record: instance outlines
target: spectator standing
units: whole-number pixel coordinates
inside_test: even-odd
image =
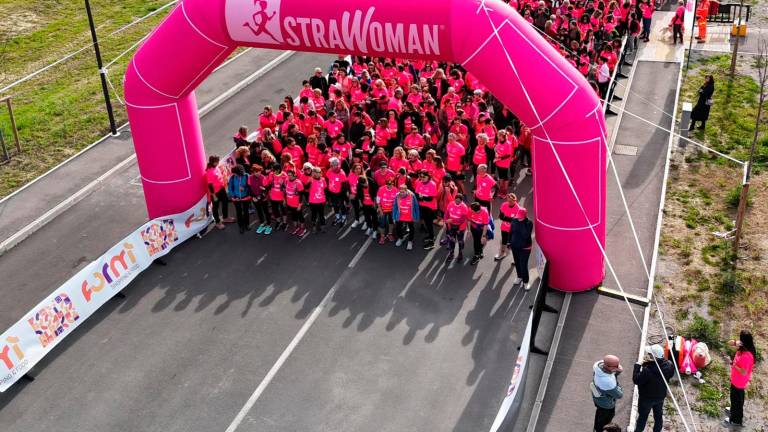
[[[675,12],[675,14],[672,20],[673,34],[673,44],[677,43],[678,35],[681,43],[683,43],[683,29],[685,9],[684,2],[683,0],[678,0],[678,6]]]
[[[705,128],[713,101],[712,99],[715,88],[713,75],[707,75],[704,82],[698,91],[698,100],[691,113],[691,122],[689,128],[689,132],[694,129],[696,122],[700,122],[699,130],[703,130]]]
[[[652,16],[655,10],[655,6],[653,0],[645,0],[640,4],[640,8],[642,12],[642,16],[643,28],[640,38],[645,42],[649,42],[649,38],[651,30]]]
[[[229,199],[224,185],[224,181],[219,175],[217,168],[221,158],[212,154],[209,159],[206,169],[206,176],[209,198],[212,204],[212,208],[215,224],[218,229],[225,229],[224,223],[230,223],[235,221],[229,217]],[[223,213],[223,221],[220,216],[220,208]]]
[[[596,409],[594,420],[594,432],[601,432],[605,426],[611,422],[615,414],[615,405],[617,400],[623,398],[623,389],[619,384],[617,378],[623,369],[617,356],[608,354],[601,360],[596,362],[593,366],[593,379],[590,384],[590,388]]]
[[[532,247],[532,240],[533,224],[527,217],[527,210],[523,207],[519,207],[511,223],[510,241],[509,245],[512,252],[517,276],[516,285],[522,284],[524,290],[530,290],[529,282],[528,263]]]
[[[242,165],[236,165],[232,171],[233,174],[230,178],[228,184],[228,193],[230,198],[233,202],[235,207],[238,226],[241,234],[250,229],[249,226],[249,214],[248,210],[251,199],[249,187],[247,183],[248,178]]]
[[[728,416],[723,421],[724,426],[743,426],[743,408],[745,397],[745,390],[751,379],[753,369],[757,356],[757,352],[754,343],[752,334],[746,330],[741,330],[738,340],[733,340],[729,341],[729,345],[736,347],[737,350],[732,361],[729,357],[728,361],[731,365],[730,407],[725,410]]]
[[[661,432],[663,425],[663,407],[667,392],[667,383],[674,374],[674,365],[668,360],[664,360],[664,350],[659,344],[646,347],[647,358],[643,363],[635,363],[632,378],[634,384],[638,386],[638,415],[635,428],[635,432],[642,432],[645,428],[648,415],[652,410],[654,417],[653,432]]]
[[[314,68],[314,74],[309,80],[310,87],[313,89],[320,89],[324,98],[327,99],[329,94],[329,84],[327,78],[324,76],[321,68]]]

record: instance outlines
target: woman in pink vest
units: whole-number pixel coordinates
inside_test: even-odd
[[[310,209],[311,219],[316,234],[324,232],[322,228],[325,224],[325,218],[324,213],[326,198],[326,190],[327,184],[323,176],[322,170],[318,167],[314,167],[312,170],[312,179],[310,183],[308,200]]]
[[[385,244],[386,240],[395,241],[394,228],[394,223],[392,215],[394,204],[398,189],[393,186],[394,179],[388,177],[385,181],[385,186],[379,188],[376,199],[379,217],[379,244]]]
[[[412,250],[415,233],[415,222],[419,220],[419,205],[415,194],[410,191],[406,185],[401,185],[394,201],[393,213],[393,219],[396,224],[397,234],[396,246],[400,247],[403,243],[407,243],[406,250]]]
[[[463,201],[463,195],[459,192],[455,197],[454,201],[448,204],[444,217],[446,229],[446,235],[448,254],[445,261],[450,262],[454,257],[454,249],[458,243],[458,254],[457,259],[460,263],[463,259],[464,240],[469,214],[469,208]]]

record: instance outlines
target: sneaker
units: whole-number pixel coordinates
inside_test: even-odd
[[[225,229],[225,225],[222,223],[217,223],[215,226],[216,228],[221,230]]]
[[[396,241],[396,247],[398,247],[402,245],[404,241],[404,239],[400,238],[399,237]]]
[[[299,237],[303,237],[307,232],[307,230],[305,227],[301,227],[296,231],[295,235]]]
[[[434,241],[425,241],[425,243],[423,247],[424,250],[430,250],[436,247]]]
[[[342,227],[346,224],[347,220],[347,217],[346,216],[342,216],[341,220],[340,221],[340,226],[342,226]]]
[[[358,220],[356,220],[351,224],[351,228],[357,228],[360,224]]]
[[[396,239],[397,238],[393,235],[395,234],[388,234],[387,239],[390,241],[395,241]]]
[[[506,256],[506,254],[502,255],[496,254],[494,257],[494,261],[499,261],[503,260]]]
[[[285,231],[287,227],[287,223],[283,222],[278,225],[277,230]]]
[[[222,220],[223,223],[233,223],[237,220],[233,217],[229,217]]]
[[[369,234],[372,239],[376,239],[377,233],[377,232],[369,228],[370,234]]]
[[[410,241],[408,241],[406,246],[406,250],[410,251],[411,250],[413,249],[413,243]]]
[[[439,244],[440,246],[444,246],[447,245],[448,241],[446,238],[444,238],[440,240]]]
[[[481,257],[478,255],[474,255],[470,262],[470,265],[475,265],[480,261]]]
[[[256,231],[257,234],[263,234],[266,228],[266,225],[264,224],[260,224]]]
[[[274,228],[270,225],[267,225],[264,229],[264,235],[270,235],[272,233],[273,229]]]
[[[743,424],[735,423],[731,422],[729,417],[727,417],[722,421],[722,425],[726,427],[733,428],[740,428],[744,426]]]
[[[518,285],[522,283],[522,279],[518,278],[516,278],[513,284],[514,285]]]
[[[524,291],[529,291],[531,287],[529,282],[528,284],[527,282],[523,284],[523,287]]]
[[[366,222],[363,222],[362,227],[361,225],[361,230],[364,231],[368,230],[368,227]]]
[[[385,236],[381,235],[378,242],[380,245],[384,245],[386,242]]]
[[[451,252],[447,255],[446,260],[448,262],[449,262],[453,260],[454,259],[454,255],[453,252]]]
[[[294,229],[290,230],[290,234],[293,235],[297,235],[300,230],[301,230],[301,226],[299,226],[297,225]]]
[[[365,234],[369,236],[373,234],[373,230],[370,228],[368,228],[365,232]]]

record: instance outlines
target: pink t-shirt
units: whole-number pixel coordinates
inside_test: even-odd
[[[325,203],[326,199],[325,194],[326,183],[325,179],[312,179],[310,184],[309,191],[309,203],[314,204]]]
[[[747,351],[737,351],[734,358],[731,369],[731,382],[735,388],[743,389],[747,386],[751,378],[754,364],[754,358],[751,352]],[[746,374],[743,375],[732,366],[737,366],[745,370]]]
[[[377,194],[377,199],[381,208],[382,212],[387,213],[391,213],[394,205],[394,201],[398,191],[398,189],[394,187],[385,187],[380,188]]]
[[[287,176],[283,172],[279,175],[271,172],[268,178],[268,182],[271,187],[269,192],[269,196],[270,200],[275,201],[282,201],[284,198],[284,193],[283,191],[285,183],[287,180]]]
[[[426,182],[418,181],[415,184],[415,193],[422,195],[433,198],[429,201],[425,201],[419,202],[421,206],[435,210],[437,209],[437,187],[434,181],[430,180]]]
[[[394,156],[389,160],[388,167],[389,168],[395,172],[398,172],[400,168],[405,168],[407,171],[409,168],[409,164],[407,160],[405,159],[399,159]]]
[[[493,195],[493,188],[496,184],[496,182],[491,175],[486,173],[486,174],[482,176],[478,176],[476,182],[475,197],[480,200],[487,201],[491,200]]]
[[[206,176],[207,182],[213,186],[214,194],[221,190],[224,185],[223,180],[219,176],[219,171],[215,168],[208,168],[206,171]]]
[[[507,217],[511,218],[515,218],[517,214],[519,207],[517,203],[511,205],[507,202],[503,202],[500,207],[500,213]],[[501,231],[506,232],[511,232],[511,222],[503,221],[501,223]]]
[[[480,210],[476,212],[471,210],[470,211],[469,218],[474,228],[481,228],[489,223],[490,217],[487,209],[481,206]]]
[[[300,192],[304,190],[302,182],[298,179],[294,179],[293,181],[288,180],[285,186],[286,203],[288,207],[293,208],[300,208]]]
[[[445,218],[449,224],[454,225],[454,226],[458,225],[461,230],[467,229],[466,228],[468,218],[469,210],[468,206],[464,203],[456,204],[454,200],[448,204],[446,211]]]
[[[412,208],[413,204],[413,199],[410,193],[403,196],[399,194],[397,196],[397,201],[399,212],[399,220],[405,222],[413,222]]]
[[[343,170],[339,169],[338,173],[332,169],[325,174],[328,179],[328,188],[329,192],[336,193],[340,193],[344,182],[346,181],[346,175]]]
[[[336,138],[341,133],[343,126],[342,122],[338,120],[333,121],[327,120],[324,124],[324,128],[326,129],[327,133],[330,138]]]
[[[449,142],[446,147],[447,157],[446,165],[446,169],[453,172],[457,172],[461,170],[461,157],[465,154],[466,150],[460,143],[456,142]]]

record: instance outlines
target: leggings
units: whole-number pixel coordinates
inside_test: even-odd
[[[252,201],[256,210],[258,218],[261,224],[267,224],[271,223],[271,217],[267,202],[263,200]]]
[[[284,214],[283,205],[282,201],[271,200],[271,203],[272,215],[279,223],[281,218]]]
[[[220,207],[223,214],[224,219],[227,219],[229,215],[229,200],[226,191],[223,187],[215,194],[216,198],[212,203],[212,207],[213,215],[214,219],[217,224],[221,222],[220,211]]]
[[[420,213],[422,221],[426,230],[427,236],[424,241],[433,241],[435,237],[433,221],[434,221],[436,211],[428,207],[420,206]]]
[[[345,196],[340,192],[338,193],[328,192],[330,203],[336,216],[339,217],[346,215]]]
[[[407,234],[407,239],[410,243],[414,240],[415,232],[415,225],[413,221],[397,221],[397,236],[402,239],[405,239]]]
[[[362,215],[361,204],[358,198],[352,198],[351,201],[352,206],[354,214],[354,218],[355,220],[359,220]]]
[[[447,229],[446,235],[448,242],[448,251],[452,254],[457,243],[458,245],[459,252],[462,252],[464,248],[464,241],[465,231],[456,226],[452,226]]]
[[[234,205],[236,213],[237,223],[241,230],[248,228],[249,222],[249,218],[248,209],[250,205],[250,201],[234,201]]]
[[[288,211],[289,215],[291,221],[294,222],[298,224],[304,224],[305,220],[304,215],[301,208],[299,207],[296,208],[292,207],[288,207]]]
[[[476,256],[482,256],[483,252],[483,245],[482,243],[483,231],[482,227],[478,228],[472,227],[470,229],[472,236],[473,240],[474,254]]]
[[[315,228],[319,228],[325,225],[325,218],[324,213],[325,203],[310,203],[311,221]]]
[[[378,227],[378,220],[375,209],[372,205],[370,206],[363,205],[362,210],[363,216],[364,214],[365,221],[369,229],[376,230]]]
[[[512,252],[517,275],[517,277],[521,279],[525,283],[529,283],[528,263],[529,257],[531,253],[531,249],[512,248]]]

